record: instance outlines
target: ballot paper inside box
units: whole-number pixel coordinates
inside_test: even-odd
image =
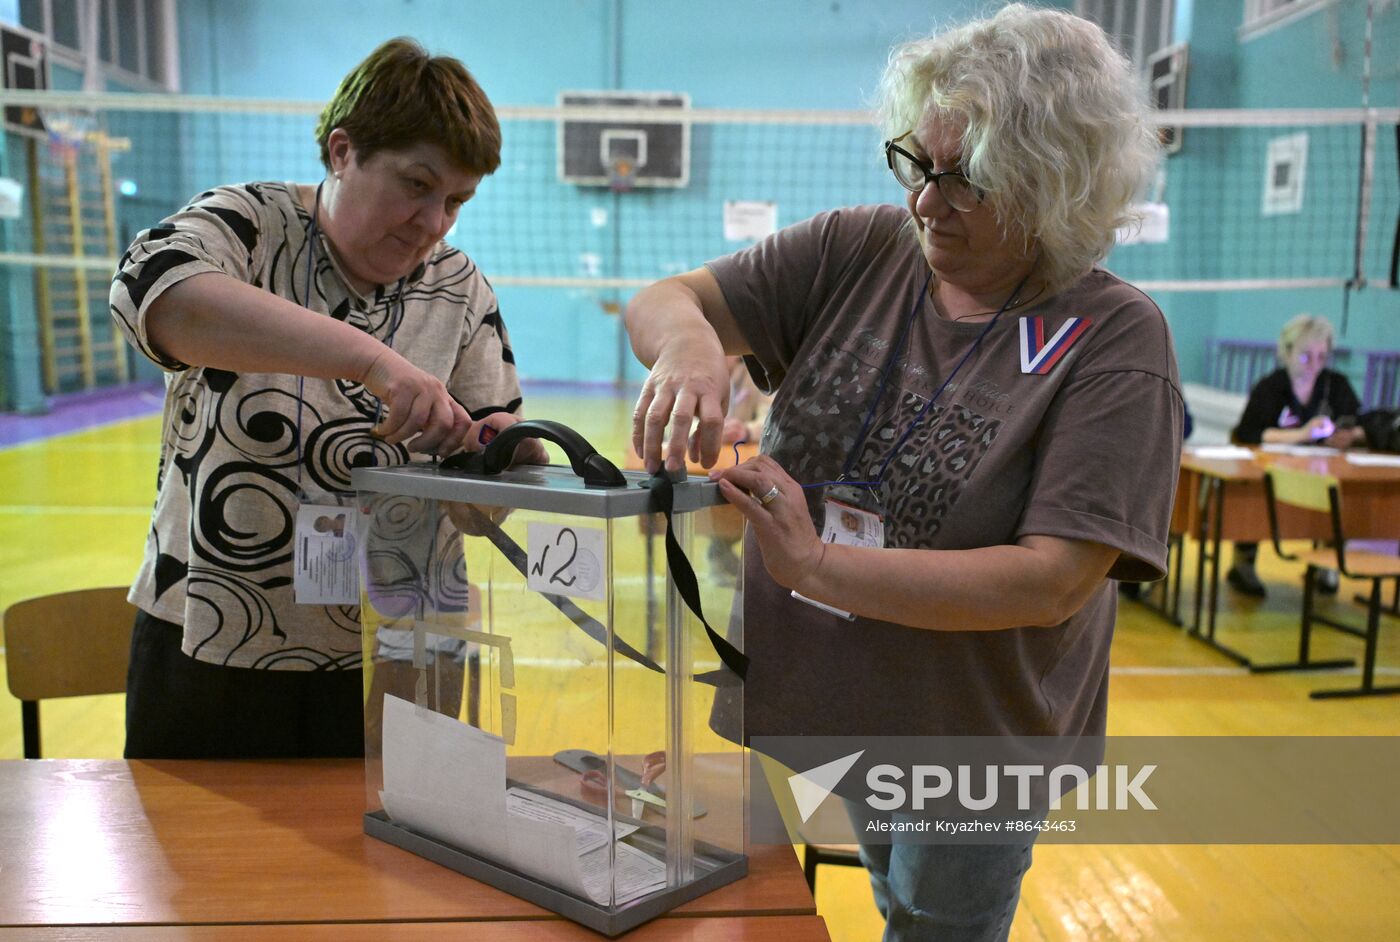
[[[739,520],[708,481],[698,478],[670,484],[670,519],[658,509],[668,501],[648,475],[581,462],[578,441],[563,435],[573,465],[535,466],[485,474],[426,464],[354,472],[363,515],[362,630],[366,683],[367,832],[613,936],[745,874],[746,763],[736,741],[741,727],[741,622],[737,608]],[[694,592],[669,577],[667,533],[673,559],[693,570]],[[718,637],[712,637],[690,605],[698,607]]]

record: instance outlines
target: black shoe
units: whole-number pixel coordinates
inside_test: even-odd
[[[1233,565],[1227,573],[1227,581],[1230,587],[1241,594],[1258,598],[1264,598],[1267,594],[1265,587],[1253,570],[1247,570]]]
[[[1315,582],[1315,588],[1318,593],[1334,597],[1338,592],[1339,586],[1339,575],[1336,570],[1328,569],[1323,569],[1318,572]]]

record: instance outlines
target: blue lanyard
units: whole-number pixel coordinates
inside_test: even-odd
[[[316,261],[315,243],[319,232],[318,222],[320,197],[324,181],[316,187],[312,216],[306,230],[306,269],[303,286],[303,306],[311,310],[311,296],[312,278]],[[296,424],[297,458],[297,488],[302,497],[306,497],[303,485],[302,418],[304,399],[304,376],[297,375],[297,411]],[[390,314],[390,325],[384,342],[392,350],[396,333],[406,315],[406,303],[404,297],[406,277],[400,279],[397,286],[397,311]],[[378,399],[374,424],[378,425],[382,417],[383,401]]]
[[[831,486],[840,484],[852,487],[874,488],[880,485],[889,466],[934,404],[939,400],[951,381],[957,376],[1005,311],[1013,305],[1029,277],[1029,273],[1021,280],[936,391],[923,406],[887,454],[873,480],[863,481],[847,480],[854,466],[855,460],[868,436],[871,423],[882,399],[895,364],[909,339],[913,323],[924,302],[932,277],[930,272],[919,292],[905,322],[905,326],[884,367],[879,384],[856,441],[848,455],[838,480],[801,485],[805,489]]]

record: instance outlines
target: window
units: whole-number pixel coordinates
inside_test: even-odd
[[[164,29],[174,30],[175,26],[174,3],[163,9],[155,3],[142,4],[142,12],[144,67],[142,74],[146,75],[152,80],[166,87],[172,88],[177,84],[178,75],[166,75],[167,64],[174,61],[173,56],[167,60],[167,47],[173,48],[173,44],[166,43]],[[169,20],[164,18],[168,12]]]
[[[144,68],[142,20],[145,6],[137,0],[117,0],[108,7],[115,11],[115,38],[117,45],[116,63],[126,71],[138,74],[148,74]]]
[[[114,64],[117,59],[115,49],[116,45],[115,38],[114,9],[112,0],[103,0],[98,7],[100,26],[99,36],[100,58],[105,64]]]
[[[19,7],[19,24],[35,33],[43,34],[47,32],[44,20],[44,0],[20,0]]]
[[[46,4],[49,8],[46,21],[51,31],[52,43],[77,50],[79,46],[79,29],[78,0],[51,0]]]
[[[1244,11],[1244,19],[1239,32],[1241,38],[1246,39],[1266,33],[1316,11],[1332,5],[1336,0],[1245,0]]]
[[[1146,68],[1150,98],[1154,107],[1159,110],[1180,110],[1186,107],[1186,81],[1188,54],[1187,43],[1178,43],[1161,49],[1149,56]],[[1181,149],[1181,127],[1163,126],[1158,129],[1159,140],[1167,154],[1176,153]]]
[[[131,86],[172,89],[178,76],[170,75],[175,39],[175,0],[20,0],[20,24],[49,40],[51,60],[78,71],[84,70],[87,50],[83,48],[83,35],[96,36],[95,57],[106,76]],[[81,19],[86,16],[96,29],[86,31],[81,28]]]
[[[1114,40],[1116,45],[1140,70],[1144,69],[1153,55],[1171,44],[1175,0],[1076,0],[1076,13],[1098,24]]]

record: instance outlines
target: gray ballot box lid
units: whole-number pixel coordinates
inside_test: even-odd
[[[493,475],[479,475],[444,469],[434,463],[422,462],[386,468],[356,468],[352,473],[352,487],[361,494],[388,494],[609,519],[640,516],[657,511],[649,487],[650,475],[640,471],[625,471],[626,487],[589,487],[568,465],[524,465]],[[726,503],[717,485],[703,477],[691,476],[673,484],[674,513],[686,513]]]

